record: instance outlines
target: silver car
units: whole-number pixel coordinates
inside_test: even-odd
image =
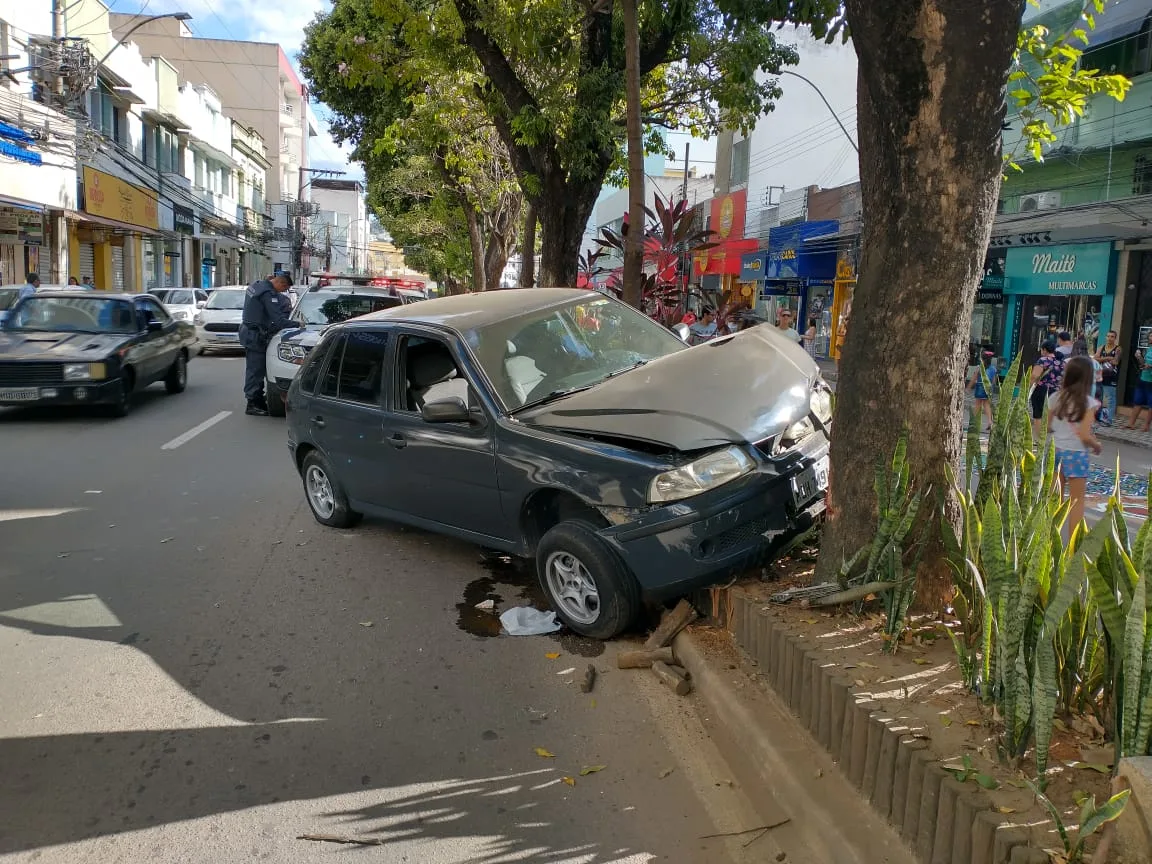
[[[204,306],[208,299],[208,292],[202,289],[184,288],[159,288],[148,292],[159,300],[175,320],[191,324],[198,310]]]
[[[241,322],[246,290],[243,285],[219,287],[210,294],[206,304],[194,315],[194,320],[200,345],[200,352],[227,350],[242,350],[238,340],[238,333]]]

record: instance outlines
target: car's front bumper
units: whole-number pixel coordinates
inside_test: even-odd
[[[825,484],[811,490],[802,500],[796,501],[792,480],[807,469],[820,465],[826,478],[827,441],[812,441],[783,474],[766,466],[751,475],[713,491],[680,502],[648,510],[600,532],[634,574],[645,592],[657,598],[676,595],[725,580],[761,564],[800,533],[809,530],[825,511]]]
[[[0,388],[0,406],[78,406],[90,404],[104,404],[118,402],[120,394],[120,381],[116,379],[86,382],[80,381],[61,384],[21,388]]]
[[[235,332],[220,332],[208,331],[201,327],[196,327],[196,334],[200,347],[211,349],[223,349],[244,350],[239,341],[239,334]]]

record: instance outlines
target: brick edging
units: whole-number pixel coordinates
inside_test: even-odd
[[[766,609],[763,601],[750,598],[740,589],[729,589],[732,614],[726,625],[741,648],[757,662],[767,681],[815,740],[831,754],[845,777],[858,789],[878,814],[889,821],[923,864],[1044,864],[1050,859],[1042,850],[1030,847],[1028,832],[993,810],[989,797],[969,784],[962,784],[942,768],[923,740],[913,736],[913,721],[885,711],[844,676],[838,666],[820,665],[825,653]]]

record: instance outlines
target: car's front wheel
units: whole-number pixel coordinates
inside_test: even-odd
[[[316,520],[326,526],[337,528],[349,528],[359,522],[361,515],[350,508],[346,494],[335,476],[327,459],[317,451],[312,451],[305,457],[302,469],[302,473],[306,498]]]
[[[286,403],[284,397],[278,388],[270,382],[266,381],[265,394],[265,399],[268,409],[269,415],[275,417],[282,417],[286,416]]]
[[[135,380],[131,369],[125,369],[121,372],[120,385],[115,401],[108,407],[113,417],[125,417],[131,412]]]
[[[599,639],[608,639],[618,635],[632,624],[641,606],[640,590],[636,579],[588,523],[576,521],[565,521],[556,525],[545,534],[537,549],[537,566],[541,584],[551,604],[564,624],[581,635]]]

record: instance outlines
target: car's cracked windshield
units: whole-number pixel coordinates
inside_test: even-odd
[[[466,339],[507,410],[517,410],[597,385],[609,377],[688,347],[676,335],[653,320],[624,305],[593,294],[588,298],[468,331]]]

